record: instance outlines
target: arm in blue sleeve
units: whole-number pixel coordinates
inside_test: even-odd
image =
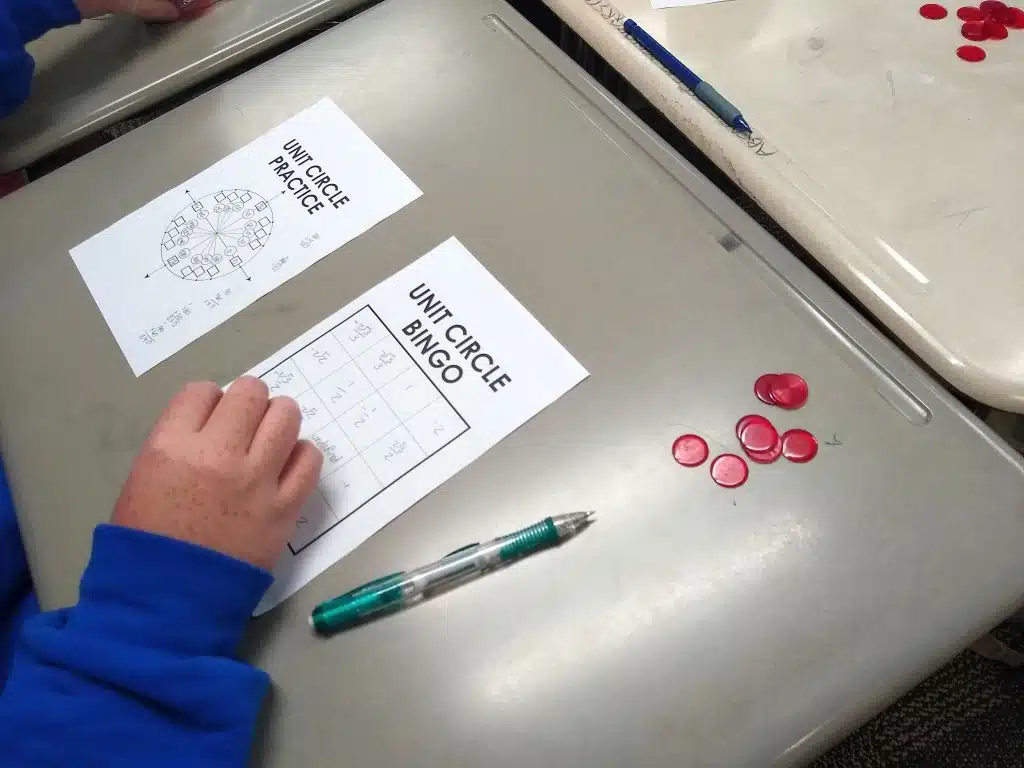
[[[232,656],[253,611],[272,580],[269,573],[233,558],[180,541],[109,525],[96,528],[91,561],[82,579],[78,605],[36,617],[25,624],[8,683],[0,699],[0,750],[4,766],[43,768],[63,766],[228,768],[247,764],[258,711],[269,682],[267,675]]]
[[[11,496],[2,461],[0,459],[0,693],[5,684],[11,660],[14,638],[20,634],[21,625],[33,615],[37,614],[38,610]]]
[[[73,0],[0,0],[0,119],[6,117],[27,99],[34,69],[34,63],[24,46],[49,30],[80,22],[81,16]]]
[[[34,70],[34,62],[25,49],[18,31],[9,18],[0,11],[0,119],[6,118],[27,100]]]

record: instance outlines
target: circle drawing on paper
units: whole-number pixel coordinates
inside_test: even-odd
[[[169,272],[179,278],[194,281],[204,281],[222,277],[240,269],[260,253],[271,235],[274,219],[272,208],[262,196],[249,190],[227,188],[195,200],[174,216],[163,232],[161,243],[161,254],[163,262]]]

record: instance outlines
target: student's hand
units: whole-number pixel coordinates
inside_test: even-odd
[[[161,21],[168,22],[178,20],[181,15],[179,8],[170,0],[74,0],[83,18],[89,18],[114,13],[129,14],[147,21]]]
[[[188,541],[270,570],[294,530],[298,513],[316,485],[322,461],[321,453],[311,442],[298,439],[301,416],[297,403],[286,397],[268,398],[267,386],[257,378],[244,377],[234,382],[225,394],[214,382],[189,383],[176,395],[162,415],[143,448],[115,506],[112,523]]]

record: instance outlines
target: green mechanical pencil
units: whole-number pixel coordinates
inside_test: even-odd
[[[395,573],[372,581],[316,606],[309,620],[317,632],[325,634],[337,632],[359,623],[377,613],[396,610],[413,605],[431,594],[439,592],[538,551],[560,543],[585,529],[592,521],[594,511],[554,516],[514,533],[487,542],[468,545],[431,564],[412,571]]]

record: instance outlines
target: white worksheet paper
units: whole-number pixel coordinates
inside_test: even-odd
[[[418,198],[422,192],[331,99],[324,99],[73,248],[70,254],[135,374],[139,376],[297,274]]]
[[[303,412],[302,434],[319,446],[325,458],[318,488],[303,510],[288,546],[274,573],[275,581],[256,611],[257,615],[278,604],[588,376],[585,368],[453,237],[355,300],[248,372],[266,381],[273,395],[292,395]]]

